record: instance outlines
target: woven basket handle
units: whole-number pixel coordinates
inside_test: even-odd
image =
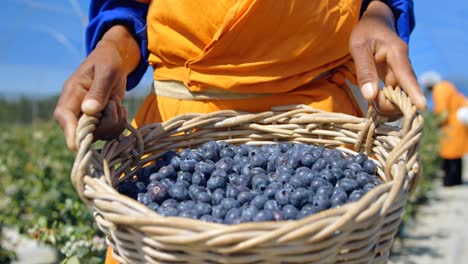
[[[403,124],[401,132],[401,139],[389,154],[386,160],[384,171],[386,176],[393,179],[395,173],[392,170],[392,166],[398,163],[403,163],[408,173],[415,176],[412,179],[411,185],[414,186],[417,181],[420,169],[419,158],[419,144],[422,136],[423,124],[424,126],[423,119],[410,99],[404,91],[398,87],[394,88],[388,87],[384,87],[382,91],[387,99],[393,104],[400,109],[403,116]],[[380,114],[372,105],[368,112],[368,122],[370,125],[366,124],[367,133],[360,133],[362,138],[358,141],[362,142],[366,136],[367,147],[370,148],[370,139],[375,130],[376,122],[388,121],[388,117]],[[405,157],[404,161],[401,157]]]
[[[94,138],[93,134],[99,122],[102,115],[98,114],[93,116],[83,114],[78,121],[76,133],[76,144],[78,149],[71,173],[71,181],[79,196],[82,201],[90,206],[89,200],[84,196],[85,186],[85,176],[91,176],[90,166],[95,151],[93,147]],[[144,145],[143,140],[137,130],[127,123],[125,128],[135,135],[138,152],[143,154],[143,147]],[[105,162],[104,167],[104,173],[109,172]]]

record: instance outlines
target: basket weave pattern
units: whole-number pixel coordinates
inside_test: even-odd
[[[383,92],[389,100],[401,109],[404,117],[403,128],[384,124],[388,120],[370,108],[367,118],[360,118],[343,114],[326,112],[302,105],[275,107],[271,111],[253,114],[230,111],[221,111],[209,114],[193,114],[181,115],[166,122],[147,125],[136,130],[128,126],[130,133],[108,142],[99,152],[93,148],[93,131],[100,117],[83,116],[78,123],[78,144],[79,148],[71,176],[75,188],[83,201],[93,207],[95,219],[99,228],[106,234],[107,242],[114,248],[114,256],[120,263],[380,263],[385,262],[410,192],[416,183],[419,172],[419,142],[422,135],[423,120],[406,95],[398,88],[384,88]],[[164,151],[197,146],[211,140],[223,140],[232,144],[268,144],[284,141],[322,145],[329,148],[337,148],[347,153],[357,153],[346,146],[350,146],[375,158],[378,168],[378,175],[385,182],[368,193],[360,200],[335,209],[330,209],[297,221],[246,223],[235,225],[226,225],[176,217],[163,217],[136,201],[117,192],[114,187],[120,182],[134,175],[139,168],[160,157]]]

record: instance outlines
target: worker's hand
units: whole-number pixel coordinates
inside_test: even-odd
[[[102,117],[94,133],[95,139],[100,139],[109,140],[118,136],[125,128],[127,120],[127,111],[122,105],[122,101],[125,91],[127,76],[136,66],[140,59],[140,51],[138,45],[126,28],[122,26],[114,26],[105,34],[94,50],[82,63],[64,84],[62,93],[54,112],[54,117],[64,131],[67,145],[71,150],[76,150],[76,130],[78,118],[84,113],[91,115],[102,113]]]
[[[364,13],[360,21],[353,30],[349,44],[350,52],[354,60],[356,67],[358,83],[364,98],[373,103],[381,113],[391,115],[399,112],[389,101],[385,99],[383,93],[379,93],[379,78],[384,81],[386,85],[401,87],[409,96],[414,105],[421,110],[426,109],[426,100],[422,91],[418,83],[409,59],[408,48],[407,44],[399,37],[394,26],[395,22],[392,12],[388,6],[384,3],[379,1],[372,1],[368,8]]]

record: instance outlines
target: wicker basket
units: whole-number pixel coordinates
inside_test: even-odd
[[[371,108],[366,119],[342,114],[325,112],[302,105],[277,107],[267,112],[252,114],[233,111],[221,111],[209,114],[187,114],[176,117],[166,122],[147,125],[138,129],[128,128],[131,132],[105,144],[101,150],[94,150],[92,133],[99,117],[82,116],[78,126],[78,142],[79,148],[71,176],[75,188],[83,201],[93,207],[95,219],[99,228],[106,234],[108,244],[114,248],[113,255],[120,263],[380,263],[385,262],[401,219],[405,204],[419,174],[419,142],[422,136],[423,120],[405,94],[399,89],[384,88],[384,93],[389,100],[401,109],[404,117],[403,128],[385,124],[388,120]],[[330,209],[297,221],[246,223],[235,225],[226,225],[176,217],[163,217],[136,201],[118,193],[114,187],[121,181],[134,175],[138,169],[159,157],[164,151],[197,146],[211,140],[224,140],[233,144],[267,144],[284,141],[318,144],[331,148],[338,148],[347,153],[357,153],[342,146],[350,146],[373,157],[378,165],[378,175],[385,182],[369,192],[360,200],[335,209]]]

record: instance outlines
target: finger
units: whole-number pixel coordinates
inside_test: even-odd
[[[377,67],[378,73],[380,80],[383,80],[386,86],[396,87],[397,85],[397,81],[393,72],[388,66],[386,62],[386,60],[384,63],[382,62],[377,63]]]
[[[64,132],[65,138],[67,145],[70,150],[76,150],[76,138],[77,118],[81,115],[80,106],[80,101],[84,98],[86,94],[86,90],[80,85],[72,80],[67,80],[64,85],[62,94],[60,98],[54,111],[54,118],[60,126]]]
[[[94,78],[91,86],[87,94],[82,103],[81,108],[83,112],[89,115],[93,115],[98,113],[104,110],[106,106],[113,87],[117,78],[117,74],[115,70],[107,68],[99,67],[95,66],[94,71]]]
[[[418,109],[422,110],[426,110],[427,103],[424,95],[418,83],[409,59],[408,54],[408,49],[406,44],[393,48],[389,55],[388,60],[394,75],[397,82],[403,90],[407,93],[411,100]]]
[[[362,93],[365,99],[369,101],[374,99],[377,94],[378,88],[379,80],[372,47],[370,41],[364,41],[358,40],[356,41],[351,41],[350,48],[350,52],[353,58],[356,68],[357,79]]]
[[[118,117],[116,105],[114,101],[109,101],[107,104],[106,108],[104,109],[102,118],[100,120],[99,124],[94,132],[95,138],[98,139],[108,140],[112,139],[112,131],[115,126],[116,126]]]

